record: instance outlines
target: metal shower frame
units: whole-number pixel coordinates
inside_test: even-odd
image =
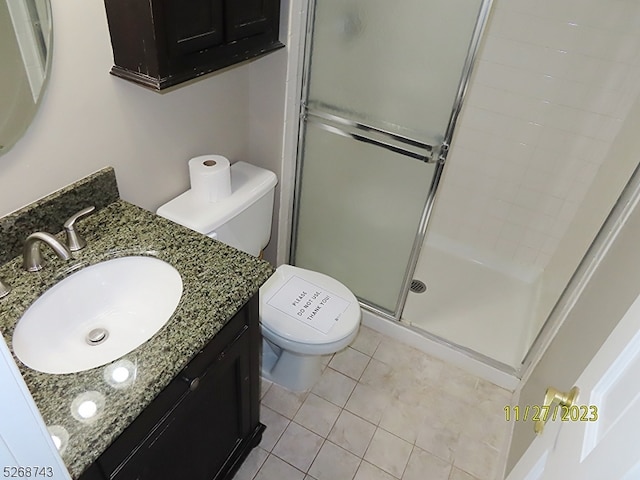
[[[442,143],[438,145],[429,145],[368,125],[325,113],[321,113],[308,108],[305,102],[308,97],[310,61],[313,37],[313,26],[317,0],[309,0],[306,23],[301,98],[299,117],[293,214],[289,255],[290,261],[295,262],[295,251],[297,239],[302,164],[300,158],[304,145],[305,122],[322,121],[324,129],[360,141],[365,141],[424,162],[437,164],[417,229],[398,300],[393,311],[389,311],[360,298],[361,307],[386,319],[400,321],[431,215],[436,194],[444,168],[455,128],[467,90],[480,43],[487,21],[493,0],[482,0],[476,23],[463,68],[456,96]],[[366,132],[370,136],[366,137],[359,134]],[[331,125],[326,125],[327,120]]]

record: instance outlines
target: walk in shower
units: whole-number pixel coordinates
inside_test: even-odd
[[[307,31],[291,262],[333,276],[351,288],[365,308],[382,317],[399,322],[506,371],[516,372],[638,162],[616,141],[633,125],[640,110],[636,102],[640,83],[640,9],[633,2],[589,0],[583,5],[569,0],[519,1],[444,0],[387,2],[356,0],[312,0]],[[410,290],[414,278],[427,288]],[[469,77],[477,53],[473,76]]]

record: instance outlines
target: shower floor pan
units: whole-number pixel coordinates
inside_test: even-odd
[[[455,344],[468,348],[509,366],[517,368],[525,354],[531,340],[531,325],[536,286],[493,269],[481,263],[460,257],[428,245],[423,251],[414,276],[426,284],[426,291],[422,293],[410,292],[402,316],[403,322],[433,334]]]

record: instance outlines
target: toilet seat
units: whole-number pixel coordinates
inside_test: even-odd
[[[316,272],[289,265],[281,265],[260,289],[260,319],[265,337],[270,339],[284,348],[303,353],[322,353],[336,347],[341,348],[347,339],[347,344],[356,335],[361,316],[360,306],[357,299],[349,289],[338,281],[326,275]],[[297,277],[316,286],[325,291],[348,302],[348,305],[326,334],[315,328],[273,306],[269,302],[287,283],[293,277]]]

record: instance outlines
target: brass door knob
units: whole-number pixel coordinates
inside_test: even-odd
[[[534,430],[537,435],[542,433],[547,419],[553,403],[557,401],[559,405],[568,408],[576,403],[579,393],[579,388],[575,386],[568,392],[562,392],[552,387],[548,387],[545,393],[543,404],[541,408],[541,414],[534,424]],[[555,418],[555,414],[551,417]]]

